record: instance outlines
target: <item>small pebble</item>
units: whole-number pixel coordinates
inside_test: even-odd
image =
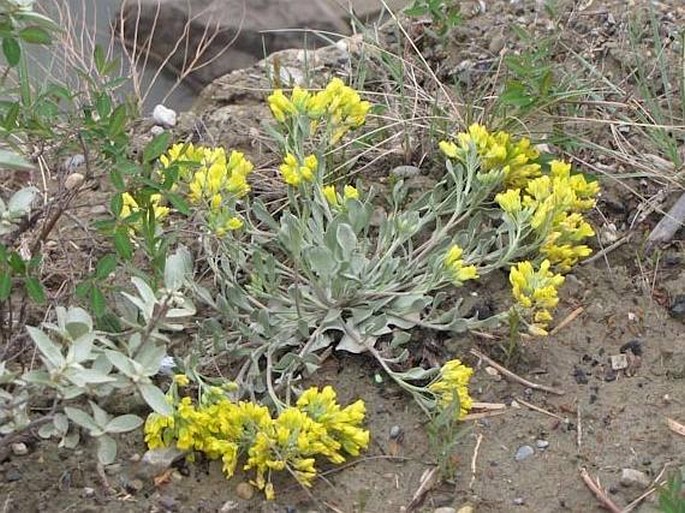
[[[11,449],[13,454],[19,456],[23,456],[29,453],[28,448],[26,444],[22,442],[19,442],[11,444]]]
[[[457,513],[457,510],[455,509],[456,508],[443,506],[444,507],[440,507],[434,510],[434,513]]]
[[[223,504],[219,510],[219,513],[229,513],[238,510],[240,506],[239,505],[236,501],[233,501],[229,500]]]
[[[396,440],[400,438],[402,434],[402,430],[400,426],[396,425],[393,425],[390,430],[389,437],[390,435],[390,439]]]
[[[179,510],[178,509],[178,503],[176,499],[172,497],[168,496],[161,496],[158,502],[165,512],[175,511]]]
[[[173,110],[166,107],[163,105],[159,104],[154,107],[152,114],[152,118],[156,125],[159,125],[165,128],[170,128],[175,126],[177,122],[177,113]]]
[[[140,479],[132,479],[126,483],[126,488],[130,493],[134,494],[142,490],[144,486],[144,482]]]
[[[251,500],[254,495],[254,488],[249,483],[245,482],[240,482],[236,487],[236,495],[240,498],[244,500]]]
[[[153,125],[150,130],[150,133],[155,137],[162,134],[165,130],[163,126],[157,125]]]
[[[85,163],[85,156],[82,154],[76,154],[64,160],[64,167],[68,172],[72,172],[79,167]]]
[[[534,449],[529,445],[523,445],[517,449],[515,456],[515,461],[522,461],[528,458],[534,454]]]
[[[518,497],[513,500],[513,504],[517,506],[521,506],[525,505],[525,501],[523,498],[519,497]]]
[[[421,174],[421,169],[415,166],[406,165],[402,165],[396,167],[391,170],[392,175],[398,178],[409,178],[414,177]]]
[[[651,481],[645,473],[635,469],[629,468],[624,468],[621,472],[621,476],[619,481],[622,486],[627,487],[631,487],[636,486],[646,488],[651,485]]]
[[[543,439],[540,439],[536,440],[536,447],[541,450],[544,450],[549,447],[549,441]]]
[[[85,498],[91,498],[95,496],[95,489],[91,487],[84,487],[82,491],[82,497]]]
[[[610,356],[611,368],[616,371],[626,369],[628,366],[628,360],[626,354],[619,354]]]
[[[473,506],[469,505],[465,505],[458,510],[457,513],[474,513],[474,509]]]
[[[685,294],[680,294],[675,296],[673,300],[669,311],[671,316],[677,319],[685,320]]]

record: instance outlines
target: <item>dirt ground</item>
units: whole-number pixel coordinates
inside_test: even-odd
[[[647,255],[641,242],[660,217],[658,209],[634,221],[649,199],[661,194],[667,208],[673,198],[678,169],[632,168],[630,160],[584,146],[576,154],[596,170],[611,170],[600,176],[604,193],[592,217],[600,237],[593,245],[601,251],[601,236],[612,223],[620,237],[633,234],[624,245],[578,267],[567,279],[555,319],[559,329],[545,339],[524,341],[516,357],[506,362],[497,340],[473,336],[438,341],[440,357],[459,356],[476,369],[470,392],[476,401],[503,404],[505,409],[465,424],[453,453],[454,475],[433,485],[416,511],[434,512],[438,508],[471,505],[474,512],[586,513],[604,511],[579,475],[582,467],[600,482],[614,502],[622,508],[641,495],[647,487],[619,485],[622,468],[636,469],[652,481],[685,464],[685,439],[667,428],[667,417],[685,423],[685,330],[682,321],[669,316],[669,308],[676,295],[685,293],[684,261],[679,236],[666,248]],[[278,495],[274,502],[242,498],[237,491],[243,475],[226,482],[216,461],[181,464],[166,483],[157,485],[141,474],[138,460],[145,449],[141,436],[131,436],[121,446],[120,462],[107,470],[108,491],[94,465],[91,446],[75,453],[29,439],[29,453],[0,462],[0,506],[2,511],[81,512],[297,512],[392,513],[404,511],[437,459],[427,438],[426,419],[413,402],[385,379],[377,383],[378,370],[370,359],[337,354],[328,359],[312,384],[334,383],[344,402],[363,397],[372,439],[369,451],[339,468],[327,468],[311,490],[304,490],[287,479],[275,483]],[[438,48],[427,58],[436,62],[436,74],[481,82],[498,74],[497,66],[487,66],[487,73],[473,75],[480,62],[495,62],[502,46],[514,50],[521,44],[512,27],[518,24],[542,35],[558,31],[567,52],[582,52],[600,69],[628,91],[636,90],[624,68],[637,51],[649,52],[648,46],[629,45],[627,20],[641,16],[648,25],[647,1],[552,2],[554,9],[536,9],[538,2],[486,1],[486,13],[469,14],[442,48]],[[254,108],[260,96],[259,89],[246,83],[243,88],[234,84],[231,95],[210,88],[197,112],[186,119],[186,126],[205,127],[214,143],[240,147],[268,165],[268,150],[259,143],[259,123]],[[685,9],[676,1],[651,3],[663,34],[684,29]],[[492,357],[523,378],[563,391],[563,395],[535,390],[505,378],[469,352],[474,348]],[[599,147],[616,149],[616,131],[588,122],[577,127]],[[497,303],[508,283],[502,273],[476,292]],[[635,159],[658,153],[652,142],[628,133]],[[622,353],[629,357],[628,369],[613,371],[609,359]],[[632,511],[656,512],[653,494]],[[553,52],[546,58],[560,66],[571,66],[565,55]],[[210,100],[233,109],[217,123],[219,108],[206,106]],[[533,449],[527,458],[516,460],[524,445]],[[636,170],[644,171],[640,177],[622,177]],[[425,45],[418,31],[417,46]],[[424,343],[423,334],[417,334],[417,343]]]

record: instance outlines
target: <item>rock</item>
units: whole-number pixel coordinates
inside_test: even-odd
[[[410,178],[421,174],[421,169],[415,166],[402,165],[396,167],[391,170],[391,175],[392,175],[398,178]]]
[[[669,311],[670,315],[676,319],[685,320],[685,294],[680,294],[675,296],[671,304]]]
[[[236,487],[236,495],[240,498],[244,500],[251,500],[254,495],[254,487],[246,482],[240,482]]]
[[[525,499],[521,498],[522,497],[518,497],[513,500],[513,504],[517,506],[521,506],[525,505]]]
[[[523,445],[516,450],[515,457],[515,461],[522,461],[532,456],[535,452],[533,448],[529,445]]]
[[[158,475],[170,467],[174,463],[184,456],[184,452],[172,447],[149,450],[144,454],[140,462],[137,466],[137,470],[136,475],[146,479],[150,479]]]
[[[64,161],[64,167],[67,172],[73,172],[77,168],[81,166],[85,163],[85,156],[79,153],[69,157]]]
[[[646,488],[651,485],[651,481],[645,473],[635,469],[629,468],[624,468],[621,472],[620,480],[619,481],[622,486],[627,487],[632,487],[637,486],[642,488]]]
[[[457,513],[457,510],[455,509],[456,508],[443,506],[444,507],[440,507],[434,510],[434,513]]]
[[[96,492],[94,488],[90,487],[84,487],[82,491],[82,497],[85,498],[90,498],[94,497]]]
[[[163,126],[157,125],[153,125],[150,129],[150,133],[151,133],[153,137],[155,137],[162,134],[165,130]]]
[[[170,128],[174,127],[177,123],[177,113],[172,109],[167,108],[163,105],[159,104],[154,107],[152,114],[152,118],[155,123],[160,126],[164,128]]]
[[[22,473],[17,469],[13,467],[10,467],[5,473],[5,478],[6,482],[15,482],[20,481],[23,477]]]
[[[549,441],[543,439],[540,439],[536,440],[536,447],[541,450],[544,450],[549,447]]]
[[[236,501],[229,500],[223,504],[219,510],[219,513],[229,513],[238,510],[240,506],[239,505]]]
[[[614,371],[622,370],[628,367],[628,360],[626,354],[619,354],[617,355],[611,355],[610,358],[611,367]]]
[[[162,496],[158,501],[159,506],[161,507],[163,511],[167,512],[171,512],[178,511],[178,502],[175,498],[168,496]]]
[[[390,430],[389,437],[394,440],[399,439],[402,435],[402,429],[401,427],[397,425],[393,425]]]
[[[123,19],[123,27],[115,27],[118,35],[122,30],[125,41],[132,46],[150,38],[149,57],[160,62],[170,56],[167,67],[177,73],[183,71],[185,63],[196,55],[201,45],[206,48],[198,62],[202,66],[187,77],[188,83],[198,89],[220,76],[233,70],[249,67],[267,54],[286,49],[325,45],[327,39],[307,33],[307,30],[346,35],[351,33],[348,3],[359,20],[376,20],[385,3],[395,12],[408,4],[408,0],[355,0],[340,2],[329,0],[201,0],[138,0],[122,2],[121,12],[116,18],[119,25]]]
[[[64,185],[67,190],[72,190],[77,188],[81,186],[84,182],[85,178],[83,174],[77,172],[69,174],[65,180]]]
[[[469,505],[465,505],[458,510],[457,513],[474,513],[474,509],[473,506]]]
[[[22,442],[19,442],[11,444],[11,450],[14,455],[19,456],[23,456],[29,453],[28,448],[26,444]]]

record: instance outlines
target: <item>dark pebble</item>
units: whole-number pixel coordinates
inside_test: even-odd
[[[683,320],[685,317],[685,294],[680,294],[675,296],[671,304],[669,311],[670,315],[675,318]]]
[[[608,382],[612,382],[616,380],[617,376],[617,372],[610,368],[609,367],[606,371],[604,378],[604,381]]]
[[[636,356],[642,356],[643,353],[642,344],[639,340],[632,340],[620,346],[620,353],[626,353],[630,351]]]
[[[7,470],[5,474],[5,478],[7,482],[15,482],[19,481],[24,477],[18,469],[12,467]]]
[[[165,510],[163,511],[177,511],[178,507],[178,502],[172,497],[166,496],[162,496],[158,502],[159,506]]]
[[[587,384],[589,381],[587,375],[584,370],[581,369],[577,367],[574,370],[573,375],[574,378],[577,384]]]

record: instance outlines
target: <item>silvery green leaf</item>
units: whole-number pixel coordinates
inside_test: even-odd
[[[166,260],[164,272],[164,285],[167,290],[172,291],[176,291],[180,289],[192,272],[192,261],[190,253],[185,247],[181,246],[176,252],[169,256]]]
[[[389,307],[395,312],[401,314],[408,313],[421,312],[430,303],[431,299],[422,294],[409,294],[400,296],[393,300]]]
[[[113,367],[112,363],[107,357],[104,353],[100,353],[93,362],[91,367],[93,371],[97,371],[104,375],[109,375]]]
[[[41,426],[38,430],[38,435],[44,439],[48,439],[59,434],[58,430],[55,427],[53,423],[46,423]]]
[[[51,341],[49,337],[43,332],[35,327],[27,326],[27,330],[31,338],[38,348],[41,354],[48,363],[53,367],[61,367],[66,363],[59,347]]]
[[[143,419],[136,415],[130,414],[124,414],[109,421],[105,429],[106,432],[111,433],[122,433],[131,431],[136,429],[144,423]]]
[[[6,168],[24,170],[32,170],[35,166],[25,159],[19,155],[13,152],[4,149],[0,149],[0,166]]]
[[[157,413],[164,416],[171,416],[173,413],[173,409],[169,403],[164,393],[157,387],[149,383],[138,383],[138,389],[146,403]]]
[[[7,209],[13,216],[19,216],[27,214],[30,210],[31,205],[39,191],[36,187],[30,186],[21,189],[14,194],[8,202]]]
[[[388,325],[392,325],[397,327],[401,329],[407,330],[415,327],[419,323],[421,319],[421,314],[414,312],[416,313],[408,313],[400,317],[401,316],[388,315],[387,320]]]
[[[77,307],[67,309],[67,311],[64,319],[64,327],[69,334],[74,339],[76,339],[87,333],[93,332],[93,322],[91,317],[84,309]]]
[[[61,413],[56,413],[53,419],[53,423],[55,427],[59,432],[65,434],[68,430],[69,425],[68,420],[65,414]]]
[[[396,376],[403,380],[414,381],[422,380],[427,379],[433,377],[436,373],[436,369],[425,369],[418,367],[416,367],[400,373],[395,373]]]
[[[304,255],[312,271],[319,276],[323,278],[327,278],[333,275],[337,272],[339,265],[330,249],[324,246],[315,246],[306,249]]]
[[[176,318],[187,317],[192,316],[196,314],[196,309],[194,303],[190,300],[184,297],[182,305],[176,308],[172,308],[168,310],[165,316],[167,318]]]
[[[63,372],[63,376],[71,383],[78,388],[83,388],[92,382],[88,382],[89,373],[96,372],[86,369],[79,365],[71,365]]]
[[[77,447],[80,440],[80,434],[78,430],[73,430],[66,434],[60,442],[58,446],[60,447],[64,447],[68,449],[73,449]]]
[[[86,333],[75,340],[73,342],[69,348],[66,360],[69,362],[82,363],[90,358],[95,338],[95,334],[91,332],[90,333]]]
[[[342,255],[342,261],[345,262],[349,260],[351,255],[357,246],[357,238],[350,225],[342,223],[338,226],[336,232],[336,240]]]
[[[166,350],[164,346],[155,344],[152,342],[148,342],[141,347],[135,357],[135,361],[141,365],[144,370],[145,375],[150,376],[156,375],[159,371],[162,361],[166,354]]]
[[[144,318],[146,321],[152,318],[152,316],[154,309],[154,303],[150,304],[147,304],[139,298],[126,292],[121,292],[122,296],[124,296],[129,301],[142,313]],[[135,323],[136,319],[134,318],[130,323]]]
[[[95,431],[99,427],[93,418],[85,412],[79,409],[68,406],[64,407],[64,412],[69,419],[76,424],[90,431]]]
[[[131,278],[131,281],[134,285],[138,291],[140,297],[143,301],[151,309],[158,301],[156,296],[154,292],[147,283],[142,279],[136,276]],[[152,310],[149,311],[152,313]]]
[[[93,412],[93,416],[96,423],[100,428],[104,429],[108,423],[110,419],[110,417],[107,412],[94,402],[89,400],[89,403]]]
[[[393,333],[393,338],[389,346],[393,349],[400,347],[407,343],[411,340],[411,334],[405,331],[395,330]]]
[[[50,385],[54,384],[52,379],[47,371],[41,370],[33,370],[35,371],[30,371],[22,375],[22,380],[28,383],[38,384],[43,385]]]
[[[125,375],[131,378],[138,376],[133,365],[133,361],[128,358],[124,355],[119,352],[112,350],[105,350],[105,353],[110,362],[121,372]]]
[[[103,435],[98,437],[98,446],[97,453],[98,461],[103,465],[110,465],[115,461],[117,452],[117,445],[114,439],[107,435]]]
[[[85,389],[81,386],[68,386],[62,389],[62,398],[65,400],[71,400],[81,396],[85,393]]]

